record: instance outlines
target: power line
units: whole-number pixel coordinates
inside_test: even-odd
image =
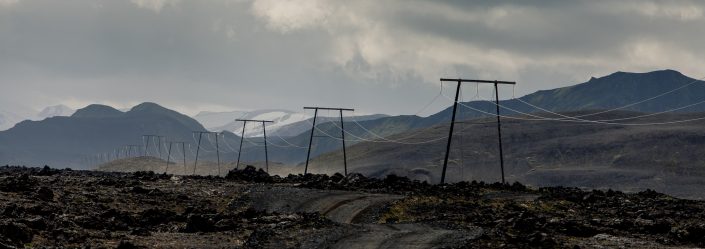
[[[210,134],[215,135],[216,139],[216,147],[217,161],[218,173],[219,177],[221,175],[220,164],[220,155],[218,145],[218,136],[216,132],[200,131],[193,131],[193,133],[195,133],[199,134],[198,144],[196,154],[193,171],[194,176],[196,172],[196,168],[198,160],[200,150],[201,146],[201,142],[203,134],[212,135]]]
[[[639,101],[635,102],[619,107],[594,113],[576,116],[574,116],[579,118],[582,117],[592,116],[605,113],[623,109],[629,107],[649,101],[666,95],[674,92],[694,84],[701,81],[701,80],[705,79],[705,77],[701,77],[701,78],[691,81],[677,88],[671,90],[652,97]]]
[[[245,138],[244,137],[245,127],[248,121],[249,122],[257,122],[262,124],[264,138],[265,160],[265,165],[267,173],[268,173],[268,153],[267,142],[266,127],[266,123],[273,123],[273,121],[267,120],[261,120],[241,119],[236,119],[236,121],[243,122],[243,129],[241,138],[240,149],[238,153],[238,160],[235,168],[239,167],[240,158],[242,147],[242,142]]]
[[[480,83],[487,83],[494,84],[495,91],[496,109],[497,126],[499,146],[500,160],[501,175],[503,184],[505,183],[504,170],[504,165],[502,141],[500,111],[498,101],[499,103],[498,90],[498,85],[501,84],[515,85],[515,82],[501,81],[494,80],[494,81],[485,80],[481,80],[461,79],[462,78],[453,79],[441,78],[440,81],[443,82],[445,81],[450,82],[457,82],[456,91],[452,113],[447,145],[441,179],[441,184],[445,184],[445,178],[453,133],[454,128],[459,95],[461,90],[462,83],[470,82],[479,84]]]
[[[186,162],[185,143],[183,142],[172,141],[170,142],[166,142],[169,144],[168,149],[167,162],[165,170],[165,175],[168,171],[168,169],[170,162],[172,147],[173,144],[180,144],[182,148],[183,161],[184,169],[184,174],[186,174]]]
[[[304,107],[303,110],[310,110],[310,109],[314,110],[314,114],[312,126],[309,143],[306,162],[304,174],[305,176],[307,173],[310,157],[312,144],[314,136],[314,132],[316,129],[316,121],[318,114],[318,110],[329,110],[339,111],[341,128],[341,138],[343,151],[344,171],[345,176],[347,176],[347,161],[345,141],[345,133],[343,117],[343,111],[354,111],[354,109],[346,108],[340,108],[318,107]]]

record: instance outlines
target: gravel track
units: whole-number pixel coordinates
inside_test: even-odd
[[[403,196],[396,195],[330,190],[317,190],[287,187],[256,187],[251,189],[249,195],[254,207],[259,210],[271,212],[318,212],[333,221],[354,226],[353,232],[340,238],[332,244],[330,248],[442,248],[461,245],[467,240],[479,237],[483,230],[479,228],[471,232],[465,231],[449,230],[430,226],[425,224],[376,224],[374,215],[382,205],[404,198]],[[360,223],[361,219],[367,222]]]

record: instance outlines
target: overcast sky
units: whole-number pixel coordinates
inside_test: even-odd
[[[516,95],[578,83],[617,71],[643,72],[661,69],[674,69],[694,78],[705,77],[705,3],[701,1],[481,1],[355,0],[328,1],[316,0],[60,0],[0,0],[0,110],[25,107],[39,109],[49,105],[63,104],[77,108],[94,102],[125,108],[144,101],[153,101],[189,114],[204,110],[216,111],[282,108],[298,111],[304,105],[355,107],[361,113],[413,114],[439,94],[439,77],[461,77],[518,81]],[[451,102],[440,97],[424,114],[435,111]],[[474,95],[476,88],[468,84],[466,95]],[[504,89],[502,96],[511,97],[513,89]],[[489,98],[491,91],[483,89],[482,94]]]

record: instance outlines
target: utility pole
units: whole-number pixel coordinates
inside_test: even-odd
[[[200,146],[203,134],[211,135],[211,134],[215,135],[216,143],[217,164],[218,169],[218,173],[219,177],[221,173],[220,170],[220,162],[219,151],[218,138],[218,134],[217,132],[199,131],[194,131],[194,133],[198,133],[199,135],[198,143],[195,161],[194,164],[193,174],[195,175],[196,171],[196,168],[198,160],[200,150]]]
[[[239,169],[239,165],[241,156],[242,146],[243,145],[245,128],[247,121],[244,121],[242,129],[241,138],[240,144],[238,152],[238,156],[236,164],[236,169]]]
[[[149,148],[150,142],[152,139],[153,138],[157,138],[158,142],[158,148],[159,158],[162,159],[161,146],[161,139],[165,137],[164,136],[154,135],[142,135],[144,141],[144,138],[148,138],[147,139],[145,147],[145,156],[149,156]]]
[[[140,155],[140,151],[139,151],[141,146],[139,145],[130,145],[126,146],[130,149],[128,149],[128,157],[136,157]],[[133,149],[135,153],[134,154],[132,153]]]
[[[168,151],[167,162],[165,170],[165,173],[167,173],[170,162],[170,157],[172,149],[173,144],[180,144],[182,148],[183,159],[184,165],[184,170],[186,169],[185,150],[184,151],[185,145],[185,143],[183,142],[172,141],[168,142],[165,142],[169,144],[168,147]],[[184,173],[185,175],[185,170]]]
[[[500,158],[500,163],[502,183],[505,184],[504,167],[503,152],[501,132],[501,125],[499,109],[498,91],[498,84],[504,84],[515,85],[517,82],[501,81],[461,79],[459,78],[457,79],[441,78],[440,81],[443,82],[457,82],[456,92],[455,97],[451,119],[451,124],[449,132],[445,157],[442,172],[441,180],[441,184],[445,184],[445,179],[451,144],[455,121],[459,95],[461,88],[461,84],[466,82],[475,83],[485,83],[494,84],[495,92],[495,97],[497,125],[499,146]]]
[[[242,143],[244,139],[244,135],[245,127],[247,122],[257,122],[262,124],[264,138],[265,160],[266,171],[268,174],[268,153],[266,135],[266,123],[272,123],[275,121],[265,120],[258,120],[240,119],[236,119],[236,121],[240,121],[243,122],[243,130],[241,138],[239,151],[238,154],[238,158],[237,162],[236,169],[239,167],[240,157],[240,156],[242,152]]]
[[[130,147],[127,145],[125,145],[121,147],[121,154],[125,155],[124,156],[123,158],[125,159],[129,158],[129,151]]]
[[[162,146],[161,148],[162,142],[162,138],[166,138],[162,136],[158,136],[157,138],[158,142],[158,146],[157,149],[158,147],[159,158],[162,159],[163,159],[162,154]]]
[[[341,137],[343,146],[344,168],[344,173],[347,177],[347,161],[346,157],[345,138],[344,134],[345,132],[343,124],[343,111],[354,111],[354,109],[344,108],[339,108],[317,107],[305,107],[302,109],[310,109],[314,110],[314,115],[312,127],[310,137],[305,168],[304,175],[308,174],[307,173],[310,158],[312,143],[314,135],[314,132],[316,128],[316,122],[318,110],[330,110],[339,111],[340,115],[341,129]]]
[[[130,158],[132,155],[132,150],[135,149],[139,154],[139,145],[125,145],[121,147],[121,153],[119,154],[123,154],[124,157],[122,158]]]

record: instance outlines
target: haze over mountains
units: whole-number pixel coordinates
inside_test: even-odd
[[[76,111],[64,105],[56,105],[54,106],[49,106],[38,112],[33,110],[0,110],[0,130],[6,130],[12,127],[16,124],[24,120],[34,120],[36,121],[45,119],[50,117],[61,116],[69,116]]]
[[[106,106],[92,105],[77,111],[70,117],[54,117],[39,121],[25,121],[6,131],[0,132],[0,162],[9,164],[50,165],[57,167],[88,168],[98,164],[85,158],[100,153],[114,153],[116,148],[129,144],[145,145],[142,135],[153,134],[190,143],[191,149],[186,151],[189,162],[193,160],[196,141],[193,131],[225,129],[218,141],[222,161],[229,162],[236,160],[240,131],[230,122],[237,118],[277,118],[281,122],[268,127],[269,160],[300,167],[305,158],[311,126],[300,113],[278,110],[257,112],[201,113],[195,119],[152,103],[143,103],[125,112]],[[705,142],[701,121],[661,126],[635,126],[588,124],[573,122],[515,120],[505,119],[508,178],[537,184],[575,181],[559,177],[557,171],[586,176],[583,170],[600,168],[609,175],[647,176],[638,186],[658,186],[658,178],[663,179],[686,172],[693,175],[701,174],[697,162],[705,160],[699,148]],[[629,124],[671,121],[701,117],[705,109],[705,84],[672,70],[645,73],[618,72],[569,87],[541,91],[515,99],[500,101],[502,115],[517,115],[524,113],[555,119],[560,117],[542,110],[582,116],[591,120],[617,120],[611,122]],[[377,115],[346,118],[345,128],[351,170],[377,176],[388,173],[404,174],[437,182],[450,115],[450,107],[427,117],[410,115],[392,116]],[[484,100],[463,102],[458,112],[459,120],[478,119],[481,124],[467,124],[454,143],[454,149],[464,148],[462,157],[454,153],[455,160],[462,158],[467,167],[473,166],[464,179],[497,180],[495,127],[492,119],[481,119],[494,114],[494,104]],[[315,134],[334,138],[318,137],[314,138],[312,170],[334,172],[340,164],[340,130],[337,118],[319,120]],[[264,152],[254,124],[243,147],[242,162],[257,162],[264,160]],[[213,136],[204,136],[201,160],[214,161],[216,156]],[[589,114],[614,108],[619,110],[598,115]],[[159,151],[153,145],[151,155],[158,156]],[[653,113],[643,118],[632,118],[643,113]],[[384,140],[402,141],[403,143],[390,143]],[[426,144],[412,143],[435,140]],[[162,143],[161,153],[167,151]],[[596,179],[607,179],[600,174]],[[205,128],[197,119],[207,124]]]

